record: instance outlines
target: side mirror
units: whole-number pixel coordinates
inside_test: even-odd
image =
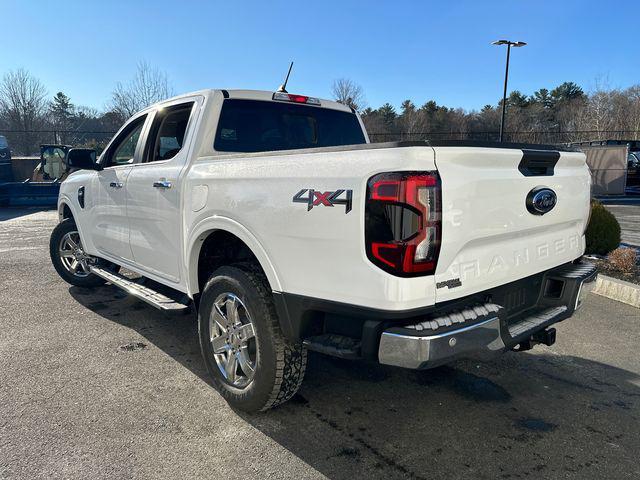
[[[66,159],[67,166],[70,168],[102,171],[102,166],[96,163],[96,151],[93,149],[77,148],[73,148],[68,151]]]

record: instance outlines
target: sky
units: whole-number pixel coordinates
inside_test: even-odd
[[[274,90],[282,83],[290,60],[295,62],[288,87],[288,91],[330,99],[333,80],[347,77],[362,86],[369,106],[376,108],[387,101],[398,108],[404,99],[411,99],[418,106],[431,99],[453,108],[479,109],[502,98],[506,47],[491,46],[492,41],[503,38],[529,43],[525,47],[512,50],[508,89],[530,94],[540,88],[552,88],[565,81],[574,81],[588,91],[600,84],[613,88],[623,88],[640,83],[640,30],[635,20],[640,17],[640,1],[603,2],[586,0],[490,1],[361,1],[339,0],[271,2],[264,1],[129,1],[0,0],[0,74],[23,67],[44,83],[51,95],[63,90],[75,104],[105,109],[116,83],[132,79],[140,60],[166,73],[176,94],[207,88],[240,88]]]

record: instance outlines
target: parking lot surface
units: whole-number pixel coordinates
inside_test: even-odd
[[[536,347],[531,352],[506,354],[489,363],[466,361],[429,371],[416,372],[311,355],[304,386],[291,402],[275,410],[257,415],[239,414],[230,409],[208,383],[196,338],[196,323],[191,315],[166,315],[107,286],[88,291],[64,284],[51,267],[48,256],[48,236],[56,221],[56,213],[0,209],[0,479],[71,478],[255,478],[408,479],[585,478],[640,479],[640,312],[629,306],[591,295],[580,313],[558,326],[558,342],[552,348]]]
[[[621,241],[626,244],[640,249],[640,197],[637,202],[625,204],[607,204],[606,208],[612,212],[620,224],[621,230]]]

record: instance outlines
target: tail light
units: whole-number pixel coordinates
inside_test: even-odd
[[[441,238],[441,194],[439,177],[436,172],[395,172],[376,175],[369,180],[365,213],[365,239],[368,258],[381,269],[398,276],[409,277],[433,274],[436,268]]]

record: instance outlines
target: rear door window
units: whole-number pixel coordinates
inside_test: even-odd
[[[223,104],[214,144],[215,151],[238,152],[254,152],[335,146],[367,143],[356,115],[348,112],[311,106],[276,102],[236,99],[227,99]]]
[[[147,151],[145,155],[146,162],[151,162],[168,160],[176,156],[182,149],[184,145],[189,120],[194,103],[189,101],[189,103],[177,105],[165,108],[157,114],[152,127],[147,146]]]

